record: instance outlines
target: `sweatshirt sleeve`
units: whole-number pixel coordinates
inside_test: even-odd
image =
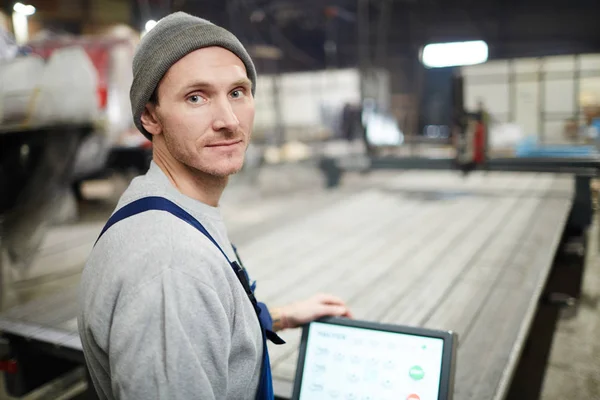
[[[219,399],[226,398],[228,375],[228,359],[231,347],[230,326],[225,309],[213,288],[182,272],[168,268],[163,271],[118,303],[114,313],[109,340],[109,355],[113,392],[118,399],[209,399]]]

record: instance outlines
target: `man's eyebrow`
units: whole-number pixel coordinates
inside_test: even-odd
[[[184,90],[188,90],[194,88],[210,88],[214,86],[208,82],[202,81],[194,81],[187,84],[185,85]]]
[[[251,87],[252,85],[252,83],[249,78],[245,77],[247,78],[242,78],[233,83],[232,86],[246,86]]]
[[[187,90],[197,88],[214,88],[214,85],[208,82],[204,81],[195,81],[185,85],[184,90]],[[251,87],[252,83],[249,78],[240,78],[240,79],[234,82],[229,86],[233,87],[246,86]]]

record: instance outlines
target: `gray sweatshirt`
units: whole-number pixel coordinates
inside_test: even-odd
[[[94,248],[84,269],[81,285],[81,312],[78,319],[79,330],[86,360],[94,385],[101,399],[182,399],[253,399],[258,388],[263,350],[260,326],[253,307],[232,269],[218,249],[203,235],[187,223],[163,211],[149,211],[131,217],[114,225],[103,235]],[[185,196],[175,189],[157,165],[152,163],[147,175],[135,178],[120,200],[117,209],[137,199],[148,196],[162,196],[176,203],[201,222],[233,261],[235,257],[219,210]]]

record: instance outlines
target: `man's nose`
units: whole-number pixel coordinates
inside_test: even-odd
[[[239,121],[232,107],[231,103],[227,100],[220,100],[214,103],[215,108],[214,112],[213,125],[213,130],[218,131],[226,129],[232,132],[236,132],[239,126]]]

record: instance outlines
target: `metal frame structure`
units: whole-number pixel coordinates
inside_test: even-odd
[[[475,169],[483,171],[529,172],[540,173],[562,173],[575,175],[575,182],[576,188],[573,206],[567,227],[581,233],[585,232],[591,223],[593,212],[590,183],[592,178],[600,176],[600,158],[491,158]],[[327,188],[333,188],[339,185],[345,171],[358,170],[364,173],[374,170],[454,170],[466,173],[454,158],[397,157],[385,157],[371,156],[364,160],[336,158],[323,158],[319,163],[319,167],[324,175]]]

